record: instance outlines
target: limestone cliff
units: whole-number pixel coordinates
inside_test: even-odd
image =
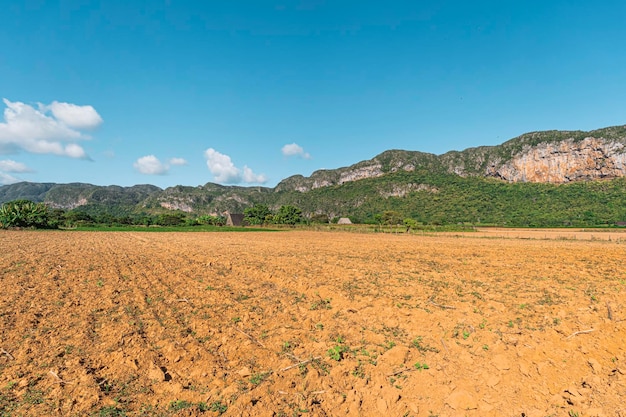
[[[294,190],[304,192],[319,188],[339,185],[364,179],[380,177],[390,173],[401,171],[427,170],[433,172],[446,172],[466,177],[470,176],[493,177],[510,182],[532,182],[555,183],[616,178],[626,176],[626,126],[617,126],[589,132],[573,131],[551,131],[527,133],[497,146],[485,146],[450,152],[439,156],[415,151],[389,150],[369,160],[360,162],[351,166],[332,170],[322,170],[314,172],[310,177],[294,176],[283,181],[276,187],[276,191]]]
[[[487,168],[486,175],[500,178],[512,182],[564,183],[574,181],[586,180],[607,179],[626,176],[626,146],[620,142],[591,137],[587,137],[581,141],[570,139],[555,143],[544,143],[531,147],[526,147],[511,159],[500,165],[492,164]]]
[[[368,178],[375,178],[399,171],[413,171],[418,168],[436,170],[441,170],[442,167],[436,155],[414,151],[394,150],[388,150],[370,160],[362,161],[354,165],[333,170],[323,170],[315,171],[309,178],[298,175],[290,177],[280,182],[274,191],[286,191],[293,190],[304,192],[319,188],[339,185]]]
[[[483,146],[437,155],[415,151],[388,150],[372,158],[346,167],[315,171],[308,177],[297,175],[284,179],[275,188],[226,186],[210,183],[200,186],[174,186],[164,190],[150,185],[137,185],[132,187],[98,186],[89,184],[19,183],[0,187],[0,203],[21,198],[44,202],[54,208],[86,210],[98,214],[104,210],[111,210],[117,213],[158,212],[164,209],[198,213],[208,213],[228,211],[238,213],[256,203],[267,204],[274,208],[284,204],[305,205],[307,200],[306,194],[316,189],[311,201],[324,202],[326,212],[341,214],[346,203],[355,207],[376,205],[368,200],[379,196],[385,199],[429,194],[436,200],[443,188],[440,179],[451,174],[466,177],[496,178],[508,182],[564,183],[626,177],[626,125],[587,131],[548,131],[527,133],[495,146]]]

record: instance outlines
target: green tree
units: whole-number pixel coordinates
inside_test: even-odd
[[[289,205],[281,206],[278,212],[274,217],[274,222],[278,224],[282,224],[293,225],[298,224],[303,222],[302,210],[297,207]]]
[[[226,220],[223,216],[204,215],[200,216],[196,219],[196,223],[203,225],[222,226],[226,224]]]
[[[178,226],[185,223],[186,217],[184,213],[180,212],[174,212],[172,213],[164,213],[159,215],[157,219],[156,223],[161,226]]]
[[[267,223],[267,220],[271,218],[272,214],[268,206],[261,204],[255,204],[255,206],[244,209],[244,220],[250,225],[261,225]]]
[[[84,225],[90,225],[94,223],[94,219],[90,214],[79,211],[72,210],[65,213],[64,216],[65,223],[69,226]]]
[[[29,200],[15,200],[3,204],[0,208],[0,224],[2,228],[17,227],[51,228],[56,226],[50,223],[48,207],[43,203],[35,203]]]
[[[381,217],[381,218],[382,223],[389,226],[402,224],[403,220],[402,216],[397,211],[389,210],[388,211],[384,211]]]
[[[414,230],[417,226],[418,225],[417,221],[411,218],[405,218],[403,222],[406,227],[406,231],[407,233],[413,228]]]

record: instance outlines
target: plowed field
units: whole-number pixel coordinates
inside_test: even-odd
[[[567,240],[366,234],[336,232],[210,233],[58,232],[4,231],[0,233],[0,415],[5,416],[193,416],[197,415],[260,416],[626,416],[626,243],[622,240]]]

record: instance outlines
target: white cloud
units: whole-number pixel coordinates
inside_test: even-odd
[[[138,159],[133,165],[140,173],[148,175],[164,175],[169,171],[169,167],[153,155],[148,155]]]
[[[75,158],[88,158],[88,157],[84,150],[81,146],[72,143],[65,146],[65,155]]]
[[[156,156],[152,155],[148,155],[138,159],[133,165],[136,170],[143,174],[150,175],[164,175],[168,173],[171,165],[186,165],[187,161],[182,158],[170,158],[167,163],[161,162]]]
[[[244,165],[243,170],[243,181],[246,183],[264,183],[267,181],[267,177],[263,174],[255,174],[249,167]]]
[[[262,174],[255,174],[249,167],[244,166],[243,171],[235,166],[229,156],[221,153],[212,148],[208,148],[205,152],[205,157],[207,161],[207,167],[214,177],[214,180],[219,183],[235,184],[243,182],[248,183],[265,183],[268,179]]]
[[[101,117],[92,106],[88,105],[84,106],[80,106],[69,103],[62,103],[55,101],[45,108],[50,110],[56,119],[68,126],[78,129],[93,129],[101,125],[103,121]]]
[[[188,162],[183,158],[179,158],[173,157],[175,158],[170,158],[169,163],[171,165],[177,165],[181,166],[183,165],[187,165]]]
[[[281,150],[284,156],[297,156],[301,157],[305,159],[310,159],[311,157],[310,153],[305,152],[303,148],[295,143],[291,143],[293,144],[287,144],[283,146]]]
[[[216,181],[222,183],[237,183],[241,182],[241,175],[240,171],[232,162],[230,157],[220,153],[212,148],[208,148],[205,152],[205,157],[207,160],[207,164],[208,168],[213,175]]]
[[[79,129],[93,129],[102,123],[102,119],[92,106],[78,106],[73,104],[53,102],[50,106],[39,104],[37,109],[21,102],[13,102],[3,99],[6,108],[4,112],[4,123],[0,122],[0,152],[17,152],[21,150],[32,153],[41,154],[49,154],[88,159],[87,155],[83,148],[75,142],[91,138],[83,133]],[[65,145],[61,142],[70,142]]]
[[[0,160],[0,171],[17,173],[32,172],[32,170],[22,163],[11,160]]]
[[[20,180],[10,175],[0,172],[0,185],[7,185],[19,182]]]

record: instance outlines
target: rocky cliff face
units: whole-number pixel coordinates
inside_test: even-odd
[[[355,181],[366,178],[378,177],[383,175],[382,166],[380,163],[374,163],[365,166],[343,172],[340,176],[338,184]]]
[[[487,169],[486,175],[499,178],[511,182],[563,183],[575,181],[587,180],[608,179],[626,176],[626,146],[620,142],[591,137],[587,137],[581,141],[570,139],[555,143],[544,143],[531,147],[526,147],[508,161],[502,164],[491,164]]]
[[[386,176],[395,173],[410,172],[436,174],[453,174],[465,177],[489,177],[511,182],[563,183],[626,177],[626,125],[610,127],[587,132],[577,131],[548,131],[527,133],[496,146],[483,146],[437,155],[414,151],[388,150],[371,159],[343,168],[316,171],[309,177],[295,175],[280,182],[275,188],[226,186],[210,183],[199,187],[177,186],[165,190],[149,185],[139,185],[131,187],[108,186],[104,187],[87,184],[43,184],[19,183],[0,187],[0,203],[22,198],[45,202],[52,207],[71,209],[81,206],[116,206],[119,212],[131,212],[136,209],[149,210],[162,208],[190,212],[205,212],[212,210],[239,212],[257,202],[273,204],[300,204],[288,194],[293,191],[304,193],[320,188],[335,187],[352,182]],[[373,187],[378,195],[385,198],[406,196],[416,191],[438,193],[438,189],[429,184],[412,183],[405,176],[398,184],[384,179]]]
[[[369,178],[374,178],[398,171],[413,171],[418,168],[429,169],[442,169],[436,155],[414,151],[394,150],[388,150],[370,160],[360,162],[350,166],[332,170],[323,170],[315,171],[309,178],[298,175],[290,177],[280,182],[274,191],[284,191],[295,190],[301,192],[306,192],[314,189],[338,185]]]
[[[402,170],[409,171],[424,169],[434,172],[440,171],[456,174],[464,177],[471,176],[493,177],[512,182],[565,183],[569,182],[616,178],[626,176],[626,127],[614,127],[591,132],[571,132],[557,131],[528,133],[498,146],[486,146],[458,151],[453,151],[438,156],[419,152],[394,150],[385,152],[368,161],[363,161],[351,166],[334,170],[317,171],[309,177],[295,176],[283,182],[276,188],[281,191],[290,189],[305,192],[318,188],[344,184],[348,182],[377,177]]]

